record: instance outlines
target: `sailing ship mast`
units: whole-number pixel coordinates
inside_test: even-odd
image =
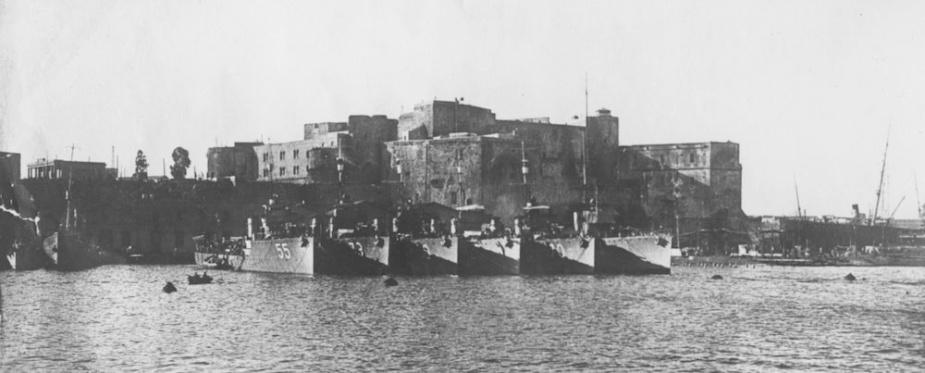
[[[887,159],[887,154],[889,146],[889,135],[888,135],[883,156],[880,178],[878,188],[876,194],[876,201],[873,214],[870,222],[871,225],[876,223],[879,207],[881,201],[881,197],[883,190],[886,163]]]

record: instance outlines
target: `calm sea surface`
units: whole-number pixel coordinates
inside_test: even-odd
[[[310,277],[214,272],[217,284],[188,286],[184,277],[197,269],[191,266],[112,266],[74,273],[42,271],[1,273],[4,321],[0,330],[0,365],[3,371],[360,371],[370,370],[491,371],[527,370],[592,371],[913,371],[925,369],[925,268],[676,268],[671,276],[626,277],[618,276],[400,278],[398,287],[385,288],[379,278]],[[169,295],[160,291],[166,278],[175,282],[180,291]],[[852,271],[860,280],[851,284],[841,278]],[[712,274],[722,274],[724,281],[708,280]]]

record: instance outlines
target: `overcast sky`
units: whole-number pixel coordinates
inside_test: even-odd
[[[873,208],[888,128],[891,139],[887,171],[886,209],[891,210],[906,196],[896,216],[910,218],[916,215],[915,173],[925,189],[925,68],[925,3],[912,1],[502,1],[140,1],[0,1],[0,150],[22,152],[24,163],[39,157],[70,158],[69,144],[76,144],[75,158],[110,162],[112,145],[126,170],[139,148],[149,154],[150,174],[161,174],[161,163],[177,145],[189,149],[197,171],[204,172],[207,147],[261,138],[276,142],[300,139],[302,122],[344,121],[349,114],[385,114],[393,118],[425,99],[463,97],[470,104],[491,108],[500,118],[547,116],[561,123],[584,111],[584,76],[589,75],[591,109],[607,107],[621,118],[621,144],[713,141],[739,142],[743,169],[743,208],[747,214],[793,214],[796,209],[794,186],[797,182],[802,205],[811,214],[848,215],[853,202],[866,211]]]

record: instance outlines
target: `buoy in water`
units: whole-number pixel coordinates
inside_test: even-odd
[[[383,282],[385,286],[389,287],[393,286],[397,286],[398,284],[397,280],[396,280],[392,277],[387,277]]]
[[[843,278],[847,281],[855,281],[856,279],[856,277],[851,273],[850,273]]]
[[[163,288],[163,291],[166,293],[172,293],[177,291],[177,289],[175,286],[175,285],[168,281]]]
[[[724,278],[720,275],[716,274],[711,277],[712,280],[721,280]]]

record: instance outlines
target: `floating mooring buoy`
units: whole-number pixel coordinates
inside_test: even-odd
[[[392,277],[387,277],[383,282],[385,286],[389,287],[393,286],[397,286],[398,284],[397,280],[396,280]]]
[[[163,289],[164,292],[169,294],[177,291],[177,289],[174,284],[170,283],[172,282],[167,281]]]

